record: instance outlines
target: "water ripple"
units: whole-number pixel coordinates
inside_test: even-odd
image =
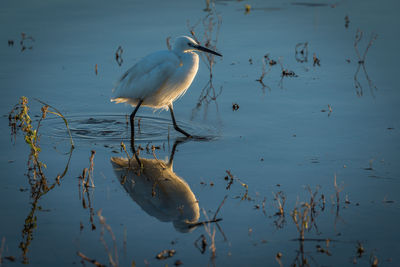
[[[74,140],[84,140],[102,142],[129,141],[130,137],[130,133],[129,116],[121,115],[100,114],[92,115],[83,115],[71,115],[67,117],[68,123]],[[168,137],[173,138],[183,136],[174,130],[172,120],[156,116],[136,116],[135,121],[135,142],[160,142],[168,140]],[[177,121],[178,125],[186,131],[194,135],[204,137],[208,139],[216,139],[218,135],[217,129],[213,129],[209,126],[202,125],[192,121]],[[45,129],[41,134],[58,139],[68,139],[68,134],[64,122],[58,119],[49,118],[44,121],[43,126]]]

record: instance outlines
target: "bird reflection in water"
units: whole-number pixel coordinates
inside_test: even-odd
[[[131,197],[145,212],[161,221],[166,222],[172,221],[176,230],[180,232],[189,232],[197,226],[203,224],[198,222],[200,216],[198,201],[187,183],[173,171],[173,160],[177,145],[183,141],[176,141],[174,143],[169,162],[157,159],[150,159],[140,158],[139,162],[134,156],[131,159],[116,157],[111,158],[112,165],[115,173],[120,182]]]

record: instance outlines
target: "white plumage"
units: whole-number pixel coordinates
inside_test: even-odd
[[[160,51],[151,54],[141,60],[124,74],[114,89],[112,101],[119,103],[126,102],[136,107],[139,100],[143,99],[143,105],[154,108],[165,108],[180,96],[186,92],[193,80],[197,72],[199,59],[198,55],[192,52],[187,53],[183,53],[179,56],[172,51]]]
[[[175,129],[181,132],[187,136],[190,136],[176,125],[172,109],[172,105],[175,100],[184,94],[191,84],[198,71],[199,61],[199,56],[193,51],[202,51],[221,56],[220,54],[199,45],[192,38],[185,36],[177,37],[172,50],[161,51],[153,53],[143,58],[126,72],[120,79],[114,88],[111,100],[117,103],[128,103],[136,107],[131,116],[131,125],[133,125],[133,120],[136,112],[141,105],[157,109],[163,108],[170,109]],[[132,127],[132,135],[133,133],[133,126]]]

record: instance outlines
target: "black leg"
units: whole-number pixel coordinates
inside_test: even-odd
[[[171,115],[174,127],[175,130],[183,134],[187,137],[191,138],[192,136],[183,130],[177,125],[174,115],[172,104],[171,104],[169,105],[168,105]]]
[[[138,156],[136,152],[135,146],[134,143],[135,140],[134,135],[134,120],[136,113],[143,102],[143,100],[140,100],[134,110],[131,114],[130,116],[131,132],[131,149],[133,154],[134,152],[134,155],[140,167],[142,166],[142,165]]]
[[[134,119],[137,112],[139,108],[143,102],[143,100],[140,100],[134,110],[131,114],[130,116],[131,132],[131,139],[134,139]]]
[[[174,157],[176,150],[177,146],[180,144],[185,142],[188,138],[189,137],[183,137],[183,139],[176,139],[173,145],[172,152],[171,150],[170,158],[168,164],[170,166],[172,166]]]

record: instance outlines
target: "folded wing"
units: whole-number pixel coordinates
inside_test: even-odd
[[[122,76],[113,89],[113,95],[110,101],[114,101],[118,103],[126,102],[132,105],[136,105],[139,100],[143,100],[143,105],[158,108],[162,107],[160,104],[153,100],[155,95],[167,84],[168,80],[177,70],[179,68],[180,62],[179,58],[172,52],[168,51],[161,51],[148,55],[132,67]]]

